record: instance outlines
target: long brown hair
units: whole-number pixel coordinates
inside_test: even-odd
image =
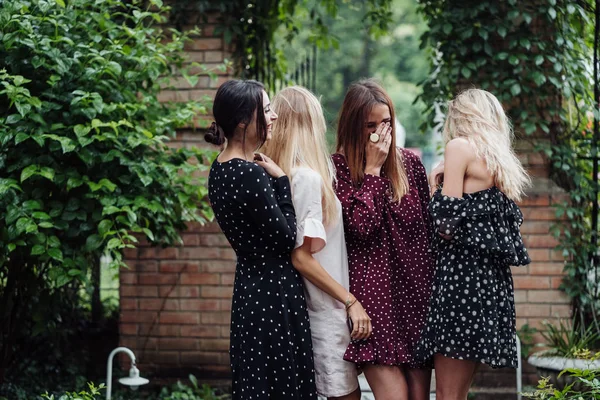
[[[400,152],[396,151],[395,134],[395,112],[393,104],[389,96],[379,84],[372,79],[365,79],[352,84],[347,91],[339,116],[338,123],[336,149],[344,154],[349,167],[352,181],[355,185],[359,185],[363,182],[366,156],[366,146],[369,138],[365,133],[365,125],[374,105],[383,104],[389,108],[391,119],[392,134],[390,148],[387,158],[382,167],[383,175],[391,181],[393,200],[398,201],[409,191],[409,185],[407,176]]]

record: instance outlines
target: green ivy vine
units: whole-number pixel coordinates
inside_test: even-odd
[[[521,144],[542,154],[551,164],[551,178],[569,194],[570,202],[556,205],[556,217],[562,220],[552,226],[551,231],[560,242],[559,247],[565,257],[565,279],[562,287],[572,299],[578,312],[597,323],[598,307],[598,280],[594,263],[597,249],[592,224],[592,205],[597,199],[597,185],[592,178],[593,132],[594,107],[592,66],[593,19],[595,10],[591,1],[533,0],[482,1],[478,3],[450,2],[443,0],[419,0],[421,10],[431,29],[422,36],[422,46],[430,46],[432,53],[431,76],[422,83],[423,92],[421,98],[428,107],[428,120],[422,128],[439,127],[440,105],[464,88],[475,86],[491,91],[506,105]]]

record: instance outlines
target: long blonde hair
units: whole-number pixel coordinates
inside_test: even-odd
[[[284,172],[293,178],[293,169],[300,167],[307,167],[317,172],[322,177],[322,188],[321,186],[323,219],[325,225],[335,220],[337,211],[336,196],[333,187],[335,176],[335,170],[327,146],[325,137],[327,128],[321,104],[317,98],[306,88],[299,86],[292,86],[282,90],[272,100],[272,108],[278,115],[278,119],[274,122],[272,137],[264,146],[264,153],[281,167]]]
[[[529,177],[516,155],[512,147],[512,141],[514,136],[511,124],[500,103],[494,95],[484,90],[478,89],[469,89],[459,94],[456,98],[448,103],[448,110],[443,132],[445,144],[455,138],[465,138],[475,147],[477,156],[486,161],[488,171],[494,177],[496,186],[510,198],[519,201],[524,194],[524,190],[531,182]]]

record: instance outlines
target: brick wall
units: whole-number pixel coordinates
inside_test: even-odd
[[[120,344],[129,347],[136,353],[141,368],[161,376],[184,376],[191,371],[203,379],[228,377],[229,373],[228,345],[230,313],[230,301],[235,268],[235,256],[217,225],[213,223],[205,226],[191,225],[189,230],[183,234],[184,247],[158,249],[142,244],[138,249],[127,252],[126,257],[131,268],[120,271],[121,318],[120,323]],[[530,146],[522,146],[519,157],[535,177],[533,188],[521,204],[525,220],[522,231],[533,262],[526,268],[513,268],[518,327],[528,324],[539,328],[542,321],[557,316],[567,317],[570,312],[569,300],[559,289],[563,263],[562,256],[553,249],[557,242],[549,233],[549,228],[555,217],[552,205],[565,200],[565,194],[549,180],[547,163],[539,154],[533,153]],[[187,47],[191,60],[215,66],[230,54],[222,40],[213,38],[210,26],[203,37],[199,37]],[[206,95],[213,96],[219,84],[230,77],[227,72],[222,72],[217,82],[211,82],[208,77],[202,77],[195,87],[190,87],[184,79],[175,80],[176,90],[164,90],[160,98],[165,101],[186,100]],[[476,378],[475,385],[494,386],[514,386],[514,371],[493,371],[483,368]],[[175,146],[195,145],[204,146],[202,135],[190,130],[179,132]],[[535,382],[535,371],[531,368],[525,368],[526,381]]]

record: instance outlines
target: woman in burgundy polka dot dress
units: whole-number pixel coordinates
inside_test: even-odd
[[[428,213],[429,191],[426,172],[418,157],[409,151],[396,148],[394,123],[395,119],[392,101],[382,88],[372,80],[363,80],[350,86],[340,112],[337,134],[337,152],[333,157],[337,172],[336,192],[342,204],[348,253],[351,291],[361,303],[372,320],[373,333],[369,339],[351,342],[344,356],[345,360],[354,362],[362,369],[377,399],[428,400],[431,366],[419,364],[412,356],[426,318],[433,276],[433,259],[430,251],[431,221]]]

